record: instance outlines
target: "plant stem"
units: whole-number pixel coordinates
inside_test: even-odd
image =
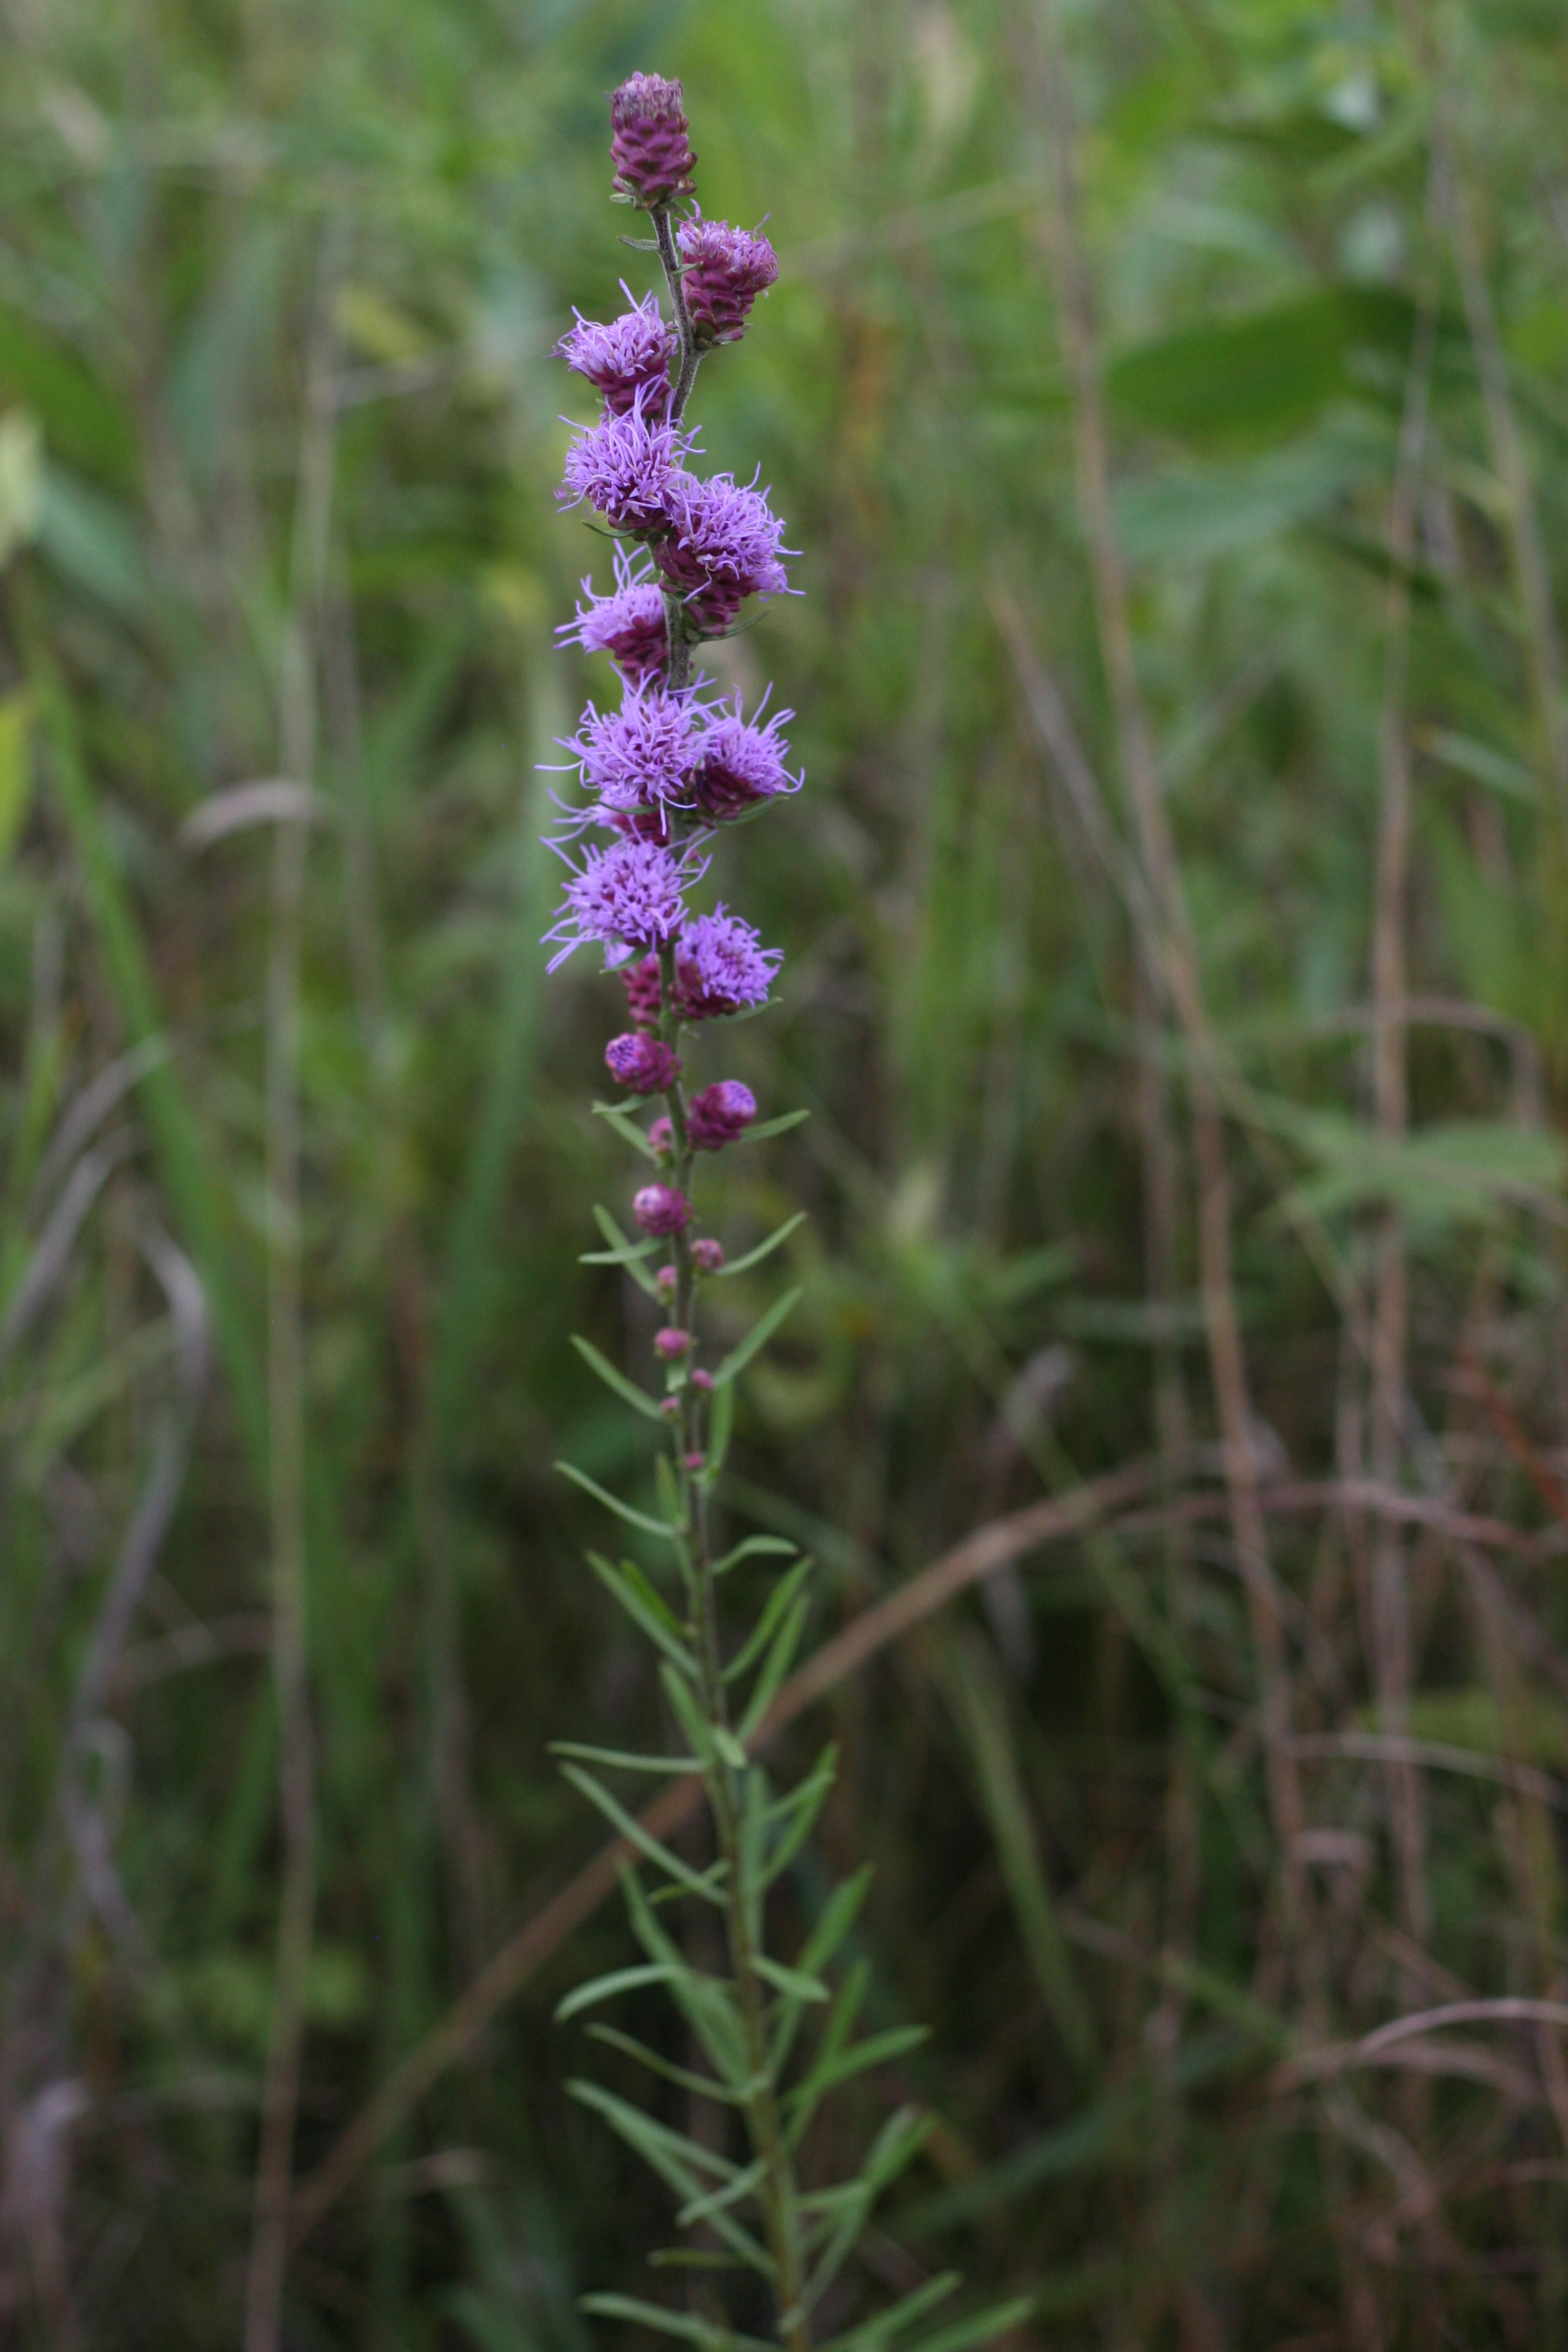
[[[753,2151],[765,2168],[756,2196],[774,2267],[774,2293],[781,2338],[790,2352],[810,2352],[811,2334],[799,2305],[805,2280],[799,2240],[797,2190],[776,2092],[769,2071],[764,1986],[758,1970],[743,1870],[735,1772],[716,1752],[704,1775],[726,1886],[726,1935],[752,2086],[743,2110]],[[721,1733],[730,1730],[705,1483],[700,1475],[705,1417],[701,1393],[689,1380],[689,1359],[682,1365],[672,1437],[691,1582],[692,1618],[700,1675],[699,1703],[706,1724]],[[689,1199],[693,1159],[684,1089],[679,1072],[663,1096],[673,1132],[671,1180]],[[697,1271],[687,1230],[672,1235],[676,1286],[672,1311],[678,1327],[689,1332],[694,1321]],[[674,946],[666,943],[659,954],[663,1003],[660,1035],[673,1052],[679,1034]]]

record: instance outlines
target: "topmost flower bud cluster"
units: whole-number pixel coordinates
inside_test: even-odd
[[[690,146],[680,81],[637,72],[611,95],[612,157],[616,169],[615,193],[619,199],[654,210],[668,205],[675,197],[689,193],[696,157]]]

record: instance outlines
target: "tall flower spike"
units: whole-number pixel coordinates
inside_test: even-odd
[[[616,192],[623,198],[652,211],[689,192],[696,157],[690,146],[680,81],[638,72],[629,77],[611,96],[612,156],[616,173]]]
[[[586,379],[604,398],[612,415],[631,413],[641,396],[645,414],[650,422],[662,421],[669,398],[668,364],[680,347],[678,332],[663,320],[655,293],[636,303],[623,281],[622,289],[632,307],[607,325],[587,320],[575,311],[577,323],[555,347],[556,355]]]
[[[668,660],[668,642],[663,593],[648,575],[650,559],[646,550],[638,550],[634,558],[618,543],[613,549],[616,586],[606,597],[595,594],[590,578],[580,583],[588,605],[578,604],[574,621],[559,625],[555,633],[562,644],[575,643],[587,652],[607,652],[629,684],[636,685],[663,674]]]
[[[729,223],[703,221],[700,215],[681,224],[677,233],[677,246],[683,266],[682,284],[698,346],[702,348],[739,341],[754,300],[777,280],[779,265],[768,238],[733,227]]]

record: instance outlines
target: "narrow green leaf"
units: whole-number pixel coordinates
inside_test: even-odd
[[[576,1988],[559,2003],[553,2014],[556,2022],[563,2023],[588,2007],[624,1991],[668,1981],[679,1972],[679,1963],[650,1962],[636,1964],[600,1976]]]
[[[793,2141],[830,2088],[871,2067],[888,2063],[929,2039],[929,2029],[921,2024],[889,2029],[836,2053],[827,2063],[819,2062],[806,2077],[790,2092],[787,2102],[791,2111]]]
[[[819,2347],[819,2352],[872,2352],[956,2290],[962,2283],[962,2273],[954,2271],[939,2273],[867,2321]]]
[[[596,2085],[575,2080],[567,2086],[571,2094],[600,2113],[615,2130],[685,2202],[704,2194],[700,2173],[705,2170],[729,2179],[736,2168]],[[714,2213],[710,2225],[724,2242],[765,2275],[772,2275],[772,2261],[755,2237],[725,2210]]]
[[[677,2226],[689,2228],[724,2210],[752,2192],[765,2176],[766,2160],[758,2158],[728,2183],[688,2202],[677,2214]]]
[[[829,1998],[829,1988],[819,1979],[795,1969],[791,1969],[764,1955],[753,1955],[752,1964],[757,1973],[778,1990],[796,2000],[807,2002],[826,2002]]]
[[[722,1278],[746,1272],[766,1258],[806,1220],[807,1212],[803,1211],[795,1213],[763,1241],[740,1258],[722,1266],[712,1278]]]
[[[710,1488],[717,1483],[726,1459],[733,1426],[734,1391],[731,1384],[715,1390],[710,1398],[708,1416],[707,1461],[700,1480],[705,1488]]]
[[[775,1693],[793,1661],[811,1610],[810,1596],[802,1595],[788,1611],[760,1670],[742,1719],[736,1727],[737,1737],[747,1743],[760,1727]]]
[[[712,1374],[716,1390],[733,1381],[772,1337],[804,1294],[803,1287],[797,1286],[784,1295],[766,1312],[743,1340],[723,1360]]]
[[[763,1885],[771,1885],[782,1874],[810,1835],[836,1780],[837,1748],[830,1746],[822,1763],[792,1793],[784,1804],[775,1809],[774,1821],[787,1822],[784,1833],[768,1859]]]
[[[746,1559],[760,1556],[795,1557],[800,1548],[787,1539],[773,1536],[759,1534],[748,1537],[734,1547],[712,1566],[710,1572],[717,1577],[724,1574]]]
[[[693,1679],[698,1674],[697,1660],[683,1638],[681,1628],[659,1596],[634,1564],[624,1560],[617,1568],[595,1551],[586,1555],[591,1569],[625,1611],[662,1653]]]
[[[638,1511],[622,1502],[588,1475],[563,1461],[557,1461],[552,1466],[562,1475],[566,1476],[626,1523],[671,1541],[678,1539],[680,1530],[668,1523]]]
[[[650,2071],[679,2086],[724,2104],[739,2105],[746,2094],[714,2076],[705,2076],[673,2063],[626,2033],[597,2021],[586,2028],[590,2036],[637,2060]]]
[[[658,1244],[651,1239],[642,1244],[634,1244],[605,1209],[595,1203],[593,1213],[601,1232],[611,1246],[607,1256],[610,1261],[622,1265],[646,1294],[651,1297],[663,1300],[656,1280],[642,1261],[645,1255],[651,1255]]]
[[[769,1596],[755,1628],[733,1661],[724,1669],[723,1679],[727,1684],[743,1675],[770,1643],[783,1617],[795,1600],[815,1562],[806,1555],[783,1577]],[[780,1548],[795,1549],[793,1546]]]
[[[853,1925],[871,1883],[871,1866],[868,1864],[836,1889],[825,1907],[801,1955],[799,1964],[808,1974],[819,1971],[832,1957]]]
[[[609,1769],[658,1775],[682,1776],[700,1773],[702,1767],[695,1757],[666,1757],[630,1751],[617,1751],[571,1741],[548,1742],[548,1753]]]
[[[642,1414],[657,1423],[662,1423],[663,1417],[658,1401],[644,1391],[614,1366],[597,1349],[579,1335],[572,1334],[571,1342],[579,1354],[606,1386]]]
[[[659,1156],[648,1141],[645,1131],[623,1106],[595,1102],[592,1107],[594,1114],[602,1118],[627,1142],[651,1161],[658,1162]]]
[[[753,1141],[766,1139],[788,1131],[805,1122],[811,1115],[806,1108],[800,1108],[747,1128],[737,1141]]]
[[[698,1874],[658,1842],[591,1775],[573,1763],[563,1765],[563,1776],[578,1788],[624,1837],[672,1880],[691,1893],[710,1900],[716,1900],[712,1880],[718,1874]]]
[[[699,2344],[707,2352],[778,2352],[772,2339],[759,2339],[684,2312],[670,2311],[641,2299],[613,2293],[598,2293],[581,2297],[578,2307],[590,2315],[624,2320]]]
[[[907,2352],[971,2352],[971,2347],[986,2343],[1019,2326],[1036,2312],[1036,2298],[1023,2296],[989,2307],[928,2337],[920,2338]]]

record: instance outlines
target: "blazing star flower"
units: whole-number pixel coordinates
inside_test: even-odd
[[[633,1216],[645,1233],[657,1237],[668,1235],[682,1230],[689,1222],[692,1213],[690,1204],[679,1191],[663,1183],[654,1183],[639,1189],[633,1200]]]
[[[696,1149],[713,1153],[739,1138],[756,1117],[757,1106],[752,1090],[738,1080],[723,1080],[710,1086],[692,1097],[687,1111],[688,1132]]]
[[[696,157],[690,147],[680,81],[637,72],[611,95],[612,153],[617,194],[652,211],[689,191]]]
[[[562,642],[578,644],[585,652],[607,652],[629,683],[637,685],[663,673],[668,660],[668,646],[662,591],[647,575],[649,558],[643,549],[633,559],[618,543],[613,550],[617,586],[609,596],[595,596],[588,577],[580,583],[589,604],[578,604],[575,620],[559,626],[555,634]]]
[[[741,695],[737,692],[732,711],[721,709],[702,731],[690,780],[697,804],[706,814],[718,820],[731,819],[770,798],[798,790],[805,778],[790,773],[785,764],[787,746],[777,730],[795,714],[787,709],[778,712],[763,726],[742,720]]]
[[[731,625],[746,595],[780,593],[787,588],[787,575],[781,559],[784,523],[773,514],[764,495],[750,486],[738,486],[730,473],[701,478],[674,467],[664,478],[663,498],[668,533],[654,547],[655,561],[667,578],[684,593],[688,613],[704,634],[717,634]]]
[[[580,429],[567,454],[563,484],[556,495],[566,504],[589,503],[615,527],[640,536],[667,530],[666,500],[671,480],[692,445],[692,436],[658,419],[649,420],[646,387],[626,415],[607,415],[596,427]]]
[[[562,745],[581,761],[584,787],[609,814],[660,809],[670,803],[691,805],[689,773],[699,744],[698,709],[689,694],[669,695],[656,687],[628,690],[619,709],[602,715],[592,703],[584,713],[577,736]]]
[[[547,969],[552,973],[578,946],[594,940],[605,944],[607,970],[620,965],[635,950],[656,947],[676,935],[685,918],[682,887],[700,877],[703,865],[693,868],[689,854],[680,858],[654,843],[621,838],[606,849],[587,848],[581,869],[573,869],[563,905],[544,941],[559,946]]]
[[[695,1266],[704,1273],[712,1274],[721,1271],[725,1263],[725,1254],[721,1244],[717,1239],[705,1237],[694,1241],[690,1245],[690,1253]]]
[[[683,265],[682,287],[699,347],[739,341],[754,299],[776,281],[779,266],[773,249],[766,237],[736,228],[726,223],[703,221],[700,215],[682,224],[677,232],[677,246]]]
[[[668,365],[680,345],[678,332],[661,317],[657,296],[651,292],[640,302],[635,302],[623,280],[622,289],[632,308],[607,325],[586,320],[576,311],[577,323],[556,346],[554,352],[601,393],[611,414],[626,415],[637,405],[640,394],[649,421],[662,421],[669,397]]]
[[[643,1096],[668,1089],[681,1067],[679,1059],[661,1042],[640,1031],[628,1032],[611,1040],[605,1053],[605,1063],[617,1080],[631,1092]]]
[[[674,953],[681,1017],[695,1020],[732,1013],[760,1006],[767,1001],[770,986],[783,960],[780,950],[762,949],[756,930],[742,919],[727,914],[721,903],[712,914],[698,917],[680,930]]]

